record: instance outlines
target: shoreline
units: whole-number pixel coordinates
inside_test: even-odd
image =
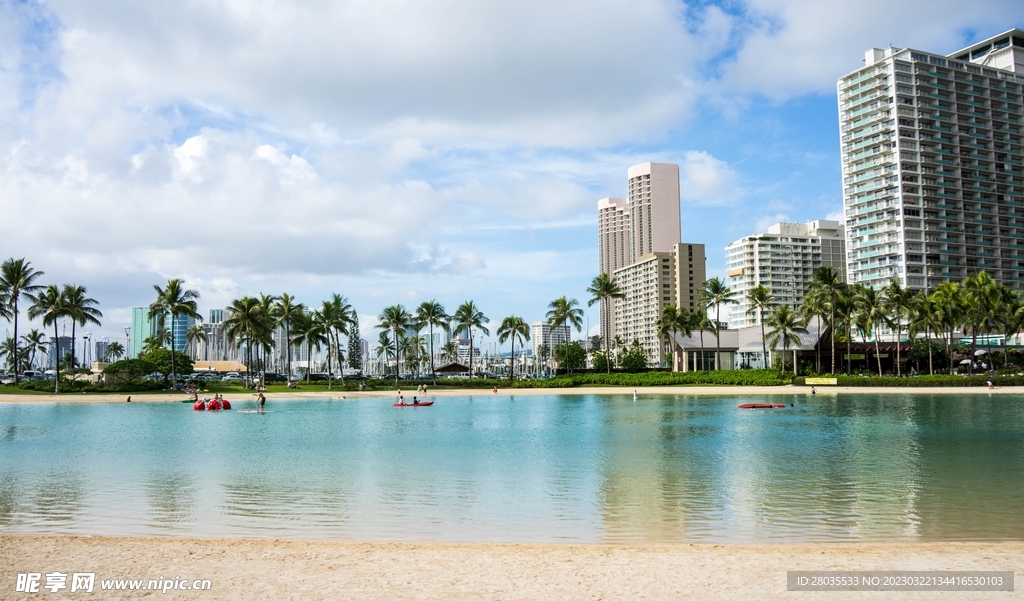
[[[811,396],[810,386],[699,386],[602,387],[544,388],[503,388],[499,385],[497,394],[517,396],[570,395],[632,395],[634,390],[640,395],[731,396],[786,395]],[[817,397],[828,397],[843,394],[996,395],[1024,395],[1024,386],[996,387],[993,391],[983,387],[861,387],[815,386]],[[148,403],[155,402],[181,402],[185,397],[184,393],[143,394],[123,393],[79,395],[70,393],[60,394],[0,394],[0,403],[109,402],[125,402],[128,396],[133,396],[132,402]],[[296,391],[266,393],[267,400],[312,399],[352,400],[363,399],[396,398],[399,392],[394,390],[360,392],[356,391],[327,391],[305,392],[300,389]],[[429,389],[426,398],[468,396],[493,396],[493,391],[486,389]],[[246,400],[255,393],[240,388],[236,393],[224,393],[229,400],[238,399]],[[411,389],[401,393],[410,399],[415,392]]]
[[[0,589],[13,591],[17,572],[95,572],[98,591],[100,579],[210,579],[210,589],[198,593],[204,599],[344,598],[349,599],[631,599],[807,599],[817,595],[786,590],[786,570],[983,570],[1024,571],[1024,541],[984,542],[878,542],[634,545],[442,543],[378,543],[339,541],[147,538],[84,536],[0,535]],[[1020,587],[1014,592],[904,593],[844,592],[836,596],[845,599],[932,599],[938,596],[961,599],[1021,599]],[[171,591],[171,598],[197,597],[195,591]],[[139,592],[125,592],[116,598],[138,598]],[[35,598],[38,594],[14,598]]]

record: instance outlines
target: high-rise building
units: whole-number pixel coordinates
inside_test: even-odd
[[[571,328],[568,326],[558,326],[552,327],[545,321],[535,321],[531,326],[531,341],[532,352],[534,357],[540,357],[540,345],[547,345],[547,357],[551,358],[553,355],[554,348],[570,339],[571,335]]]
[[[666,304],[674,304],[678,307],[692,311],[701,310],[699,306],[706,274],[705,248],[703,244],[681,243],[676,242],[671,252],[657,252],[646,255],[633,264],[617,271],[614,275],[625,296],[614,304],[614,333],[627,347],[636,341],[645,349],[650,363],[659,365],[664,363],[671,354],[671,342],[658,334],[657,323]]]
[[[626,297],[601,306],[601,336],[621,339],[627,346],[637,341],[647,350],[649,363],[664,364],[667,349],[671,353],[668,340],[658,336],[656,324],[665,305],[673,303],[682,308],[696,310],[700,302],[700,292],[706,277],[705,250],[702,244],[681,243],[679,170],[676,164],[645,163],[628,168],[628,199],[606,198],[598,201],[599,270],[613,276]]]
[[[102,340],[100,341],[96,341],[94,344],[95,361],[104,362],[108,361],[106,357],[110,342],[106,340]]]
[[[848,281],[878,287],[895,276],[912,289],[929,289],[943,282],[958,281],[983,269],[1002,284],[1021,289],[1024,278],[1024,181],[1022,177],[1021,117],[1024,106],[1024,31],[1017,28],[946,56],[916,50],[891,47],[866,51],[864,66],[838,80]]]
[[[748,236],[732,242],[726,247],[727,283],[735,294],[736,304],[728,305],[728,322],[731,329],[761,324],[762,314],[748,314],[749,305],[746,297],[749,291],[762,284],[769,288],[774,298],[774,306],[787,305],[796,309],[802,302],[816,270],[824,266],[835,267],[845,282],[845,244],[843,226],[837,221],[818,220],[805,223],[779,223],[769,227],[767,233]]]
[[[673,248],[680,240],[680,206],[679,173],[678,165],[659,163],[644,163],[629,168],[628,173],[629,194],[628,199],[630,237],[631,249],[629,259],[630,263],[635,263],[642,257],[658,252],[672,252]]]
[[[130,332],[131,344],[130,353],[131,358],[136,358],[142,353],[146,339],[156,334],[158,330],[155,320],[151,319],[148,307],[137,307],[132,309],[132,322]]]

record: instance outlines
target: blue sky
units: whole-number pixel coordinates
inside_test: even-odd
[[[346,295],[360,314],[363,337],[373,339],[373,317],[388,304],[438,299],[450,309],[472,298],[493,321],[514,313],[530,321],[543,318],[547,303],[563,294],[587,302],[585,288],[596,273],[596,200],[624,194],[628,166],[651,160],[681,164],[683,238],[707,244],[709,274],[722,275],[725,244],[780,220],[801,221],[837,215],[841,207],[835,79],[858,67],[866,48],[891,44],[945,53],[1024,23],[1024,4],[1010,1],[928,2],[761,0],[686,3],[658,0],[467,2],[461,0],[348,2],[51,2],[0,1],[0,256],[28,257],[52,283],[80,283],[101,302],[106,318],[95,334],[116,336],[129,321],[130,308],[151,302],[153,285],[180,276],[200,292],[203,314],[245,294],[289,292],[314,307],[334,291]]]

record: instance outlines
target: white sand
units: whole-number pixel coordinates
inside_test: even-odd
[[[779,599],[978,599],[1024,599],[1021,589],[1011,592],[943,593],[843,592],[786,592],[786,570],[1008,570],[1024,573],[1024,543],[892,543],[614,546],[592,545],[423,544],[86,537],[0,536],[0,597],[7,599],[126,599],[153,598],[212,600],[216,599],[477,600],[605,599],[609,600],[754,599],[760,601]],[[47,591],[20,597],[13,592],[17,572],[95,572],[98,578],[152,579],[168,578],[211,579],[210,591],[133,592],[53,595]]]

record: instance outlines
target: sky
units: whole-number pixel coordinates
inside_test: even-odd
[[[946,53],[1015,27],[1024,27],[1024,4],[1018,0],[914,1],[727,0],[722,2],[653,0],[216,1],[0,1],[0,258],[24,257],[44,273],[43,283],[85,285],[105,315],[93,338],[121,339],[132,307],[150,304],[155,286],[177,277],[199,292],[202,315],[244,295],[289,293],[313,307],[335,292],[346,296],[359,314],[362,337],[375,340],[375,315],[398,302],[412,310],[423,300],[436,299],[450,311],[472,299],[490,319],[492,333],[506,315],[542,320],[550,301],[564,295],[580,301],[592,334],[598,331],[597,305],[588,308],[586,288],[597,272],[596,203],[601,197],[625,197],[627,168],[647,160],[680,164],[682,240],[707,244],[708,276],[724,276],[724,247],[732,240],[762,231],[771,223],[838,217],[842,211],[836,80],[861,65],[865,49],[891,45]]]

